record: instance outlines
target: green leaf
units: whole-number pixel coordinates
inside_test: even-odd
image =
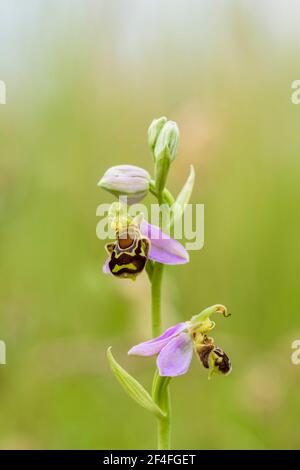
[[[164,400],[163,398],[166,392],[166,391],[171,379],[171,377],[165,376],[160,376],[159,372],[160,371],[156,370],[153,381],[152,388],[152,394],[153,400],[157,403],[161,404]]]
[[[172,208],[172,212],[171,217],[170,226],[172,226],[181,218],[183,214],[185,209],[185,205],[188,204],[192,193],[195,179],[195,172],[193,166],[191,166],[189,175],[182,189],[177,197],[175,202]]]
[[[163,418],[165,415],[162,411],[156,404],[153,400],[150,395],[138,381],[134,378],[124,369],[120,366],[114,358],[111,352],[111,346],[107,351],[107,357],[111,368],[114,374],[128,395],[141,406],[146,409],[159,418]]]

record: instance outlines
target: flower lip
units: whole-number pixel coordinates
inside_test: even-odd
[[[144,220],[140,224],[140,228],[133,224],[117,233],[117,237],[118,247],[120,251],[124,252],[131,249],[132,251],[133,244],[137,242],[141,237],[147,239],[150,250],[147,254],[148,258],[159,263],[171,265],[184,264],[189,261],[189,257],[188,253],[182,245],[178,241],[173,239],[159,229],[159,227],[149,224]],[[109,258],[105,263],[103,269],[104,274],[110,272],[108,264],[109,262]],[[130,239],[134,240],[131,244]]]
[[[215,361],[214,367],[221,373],[225,375],[228,375],[231,371],[232,369],[230,360],[226,353],[220,348],[219,347],[215,347],[213,351],[214,355],[216,356]]]
[[[199,358],[203,365],[206,369],[209,369],[209,356],[211,352],[212,352],[214,348],[213,344],[207,344],[200,348],[199,352],[198,353]]]

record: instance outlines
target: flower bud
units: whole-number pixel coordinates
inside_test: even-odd
[[[109,168],[99,182],[98,185],[118,197],[124,195],[128,197],[128,203],[132,204],[138,202],[147,195],[149,188],[150,176],[146,170],[132,165],[120,165]]]
[[[162,128],[167,121],[167,117],[160,117],[162,118],[154,119],[149,127],[148,132],[148,145],[154,154],[154,150],[157,139]]]
[[[177,124],[172,121],[167,121],[166,117],[162,117],[154,120],[151,124],[148,130],[148,143],[154,157],[155,163],[155,186],[157,192],[160,196],[163,190],[164,190],[171,162],[175,159],[177,152],[179,140],[179,130]]]
[[[179,141],[179,130],[177,124],[173,121],[167,121],[163,126],[160,131],[155,143],[154,152],[154,156],[156,160],[159,159],[166,148],[168,149],[169,157],[172,162],[175,158],[177,153]]]

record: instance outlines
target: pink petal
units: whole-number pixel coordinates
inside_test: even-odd
[[[193,344],[190,335],[187,333],[180,333],[178,336],[170,340],[167,344],[161,351],[157,359],[157,365],[161,376],[165,376],[172,377],[182,375],[188,371],[192,357],[193,353]]]
[[[151,240],[151,246],[149,256],[149,258],[160,263],[173,265],[174,264],[184,264],[189,262],[189,254],[181,244],[177,241],[173,239],[168,235],[161,231],[159,227],[149,224],[144,220],[143,220],[140,227],[141,233],[145,236]]]
[[[168,329],[160,336],[151,340],[141,343],[131,348],[128,353],[130,355],[151,356],[159,353],[164,346],[173,338],[180,333],[186,328],[186,323],[182,322],[177,324],[178,325],[173,326]]]
[[[103,266],[103,273],[107,274],[110,273],[111,273],[111,272],[109,268],[109,264],[110,258],[108,258],[105,262]]]

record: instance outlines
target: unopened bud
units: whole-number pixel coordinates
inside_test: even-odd
[[[138,202],[146,196],[149,190],[150,176],[147,171],[139,167],[131,165],[120,165],[109,168],[99,182],[98,185],[118,197],[124,195],[128,197],[128,203],[132,204]]]

